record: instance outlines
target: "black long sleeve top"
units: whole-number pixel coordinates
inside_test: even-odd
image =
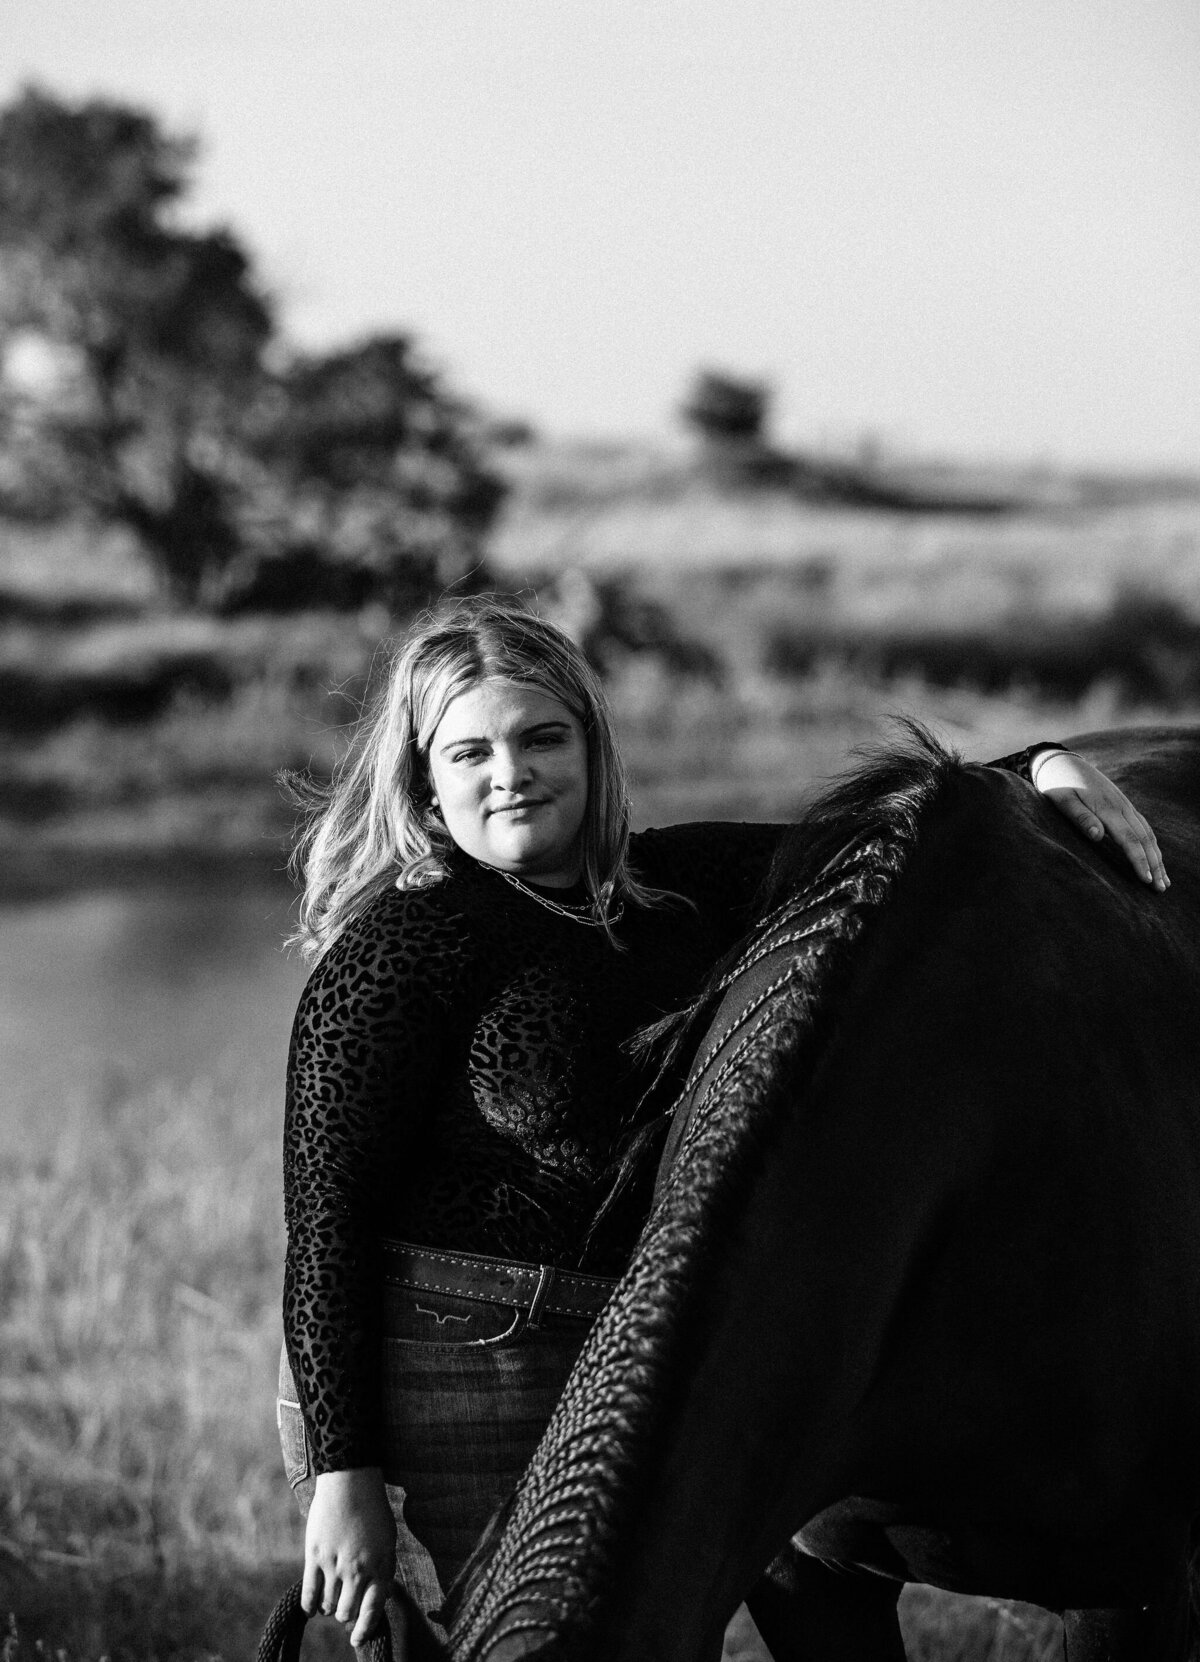
[[[631,839],[630,866],[645,884],[680,898],[653,907],[627,906],[611,941],[603,929],[559,914],[459,850],[452,853],[448,877],[430,888],[382,894],[339,936],[308,980],[295,1017],[289,1058],[284,1153],[285,1213],[288,1235],[283,1307],[286,1345],[319,1472],[380,1464],[380,1237],[605,1273],[619,1273],[636,1236],[637,1218],[615,1239],[589,1244],[589,1225],[611,1179],[616,1146],[633,1121],[649,1078],[628,1042],[639,1029],[688,1002],[709,970],[747,927],[755,895],[787,826],[704,823],[638,833]],[[1000,763],[1027,775],[1030,751]],[[546,889],[548,898],[570,904],[583,894]]]
[[[296,1013],[289,1060],[284,1165],[288,1245],[284,1300],[285,1340],[319,1471],[379,1463],[379,1236],[603,1273],[619,1273],[634,1237],[587,1249],[588,1226],[612,1176],[613,1157],[649,1080],[627,1043],[638,1029],[681,1006],[697,991],[708,969],[747,926],[752,900],[785,827],[711,824],[647,832],[632,838],[631,864],[644,883],[682,897],[655,907],[627,906],[613,933],[555,912],[462,852],[451,855],[449,877],[429,889],[386,892],[349,926],[315,968]],[[583,891],[544,890],[556,902],[580,901]]]

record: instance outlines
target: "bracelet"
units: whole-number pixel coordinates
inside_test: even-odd
[[[1061,754],[1072,755],[1076,754],[1067,747],[1060,745],[1047,745],[1040,747],[1033,747],[1035,752],[1030,762],[1030,781],[1036,790],[1036,780],[1040,764],[1050,757]]]

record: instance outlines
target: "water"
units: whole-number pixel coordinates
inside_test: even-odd
[[[228,1083],[262,1101],[276,1095],[282,1111],[282,1084],[291,1019],[306,972],[297,958],[282,953],[291,896],[285,888],[253,878],[210,886],[124,888],[0,906],[0,1055],[3,1059],[0,1155],[48,1145],[65,1117],[101,1098],[164,1080],[186,1087],[196,1079]]]

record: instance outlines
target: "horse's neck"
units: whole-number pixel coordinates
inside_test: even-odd
[[[815,1019],[823,995],[832,950],[860,933],[866,909],[878,901],[881,839],[854,837],[824,866],[816,879],[780,903],[751,929],[732,965],[711,988],[700,1006],[711,1015],[675,1111],[659,1166],[654,1199],[659,1199],[674,1164],[687,1145],[700,1108],[734,1072],[749,1065],[782,1001],[807,1003]]]

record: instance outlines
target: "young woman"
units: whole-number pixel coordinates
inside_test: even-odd
[[[533,1452],[588,1329],[633,1245],[642,1218],[633,1200],[590,1229],[647,1081],[627,1043],[640,1028],[685,1003],[746,923],[784,826],[700,823],[630,835],[625,784],[605,695],[584,657],[565,634],[514,605],[485,599],[447,605],[409,634],[373,716],[365,720],[299,848],[306,881],[298,939],[315,966],[296,1013],[289,1065],[284,1171],[288,1238],[279,1416],[286,1468],[307,1515],[304,1608],[336,1615],[358,1644],[373,1628],[397,1578],[410,1608],[435,1621],[444,1591]],[[1022,773],[1089,837],[1114,836],[1144,882],[1167,886],[1153,832],[1115,787],[1081,758],[1045,743],[1000,763]]]

